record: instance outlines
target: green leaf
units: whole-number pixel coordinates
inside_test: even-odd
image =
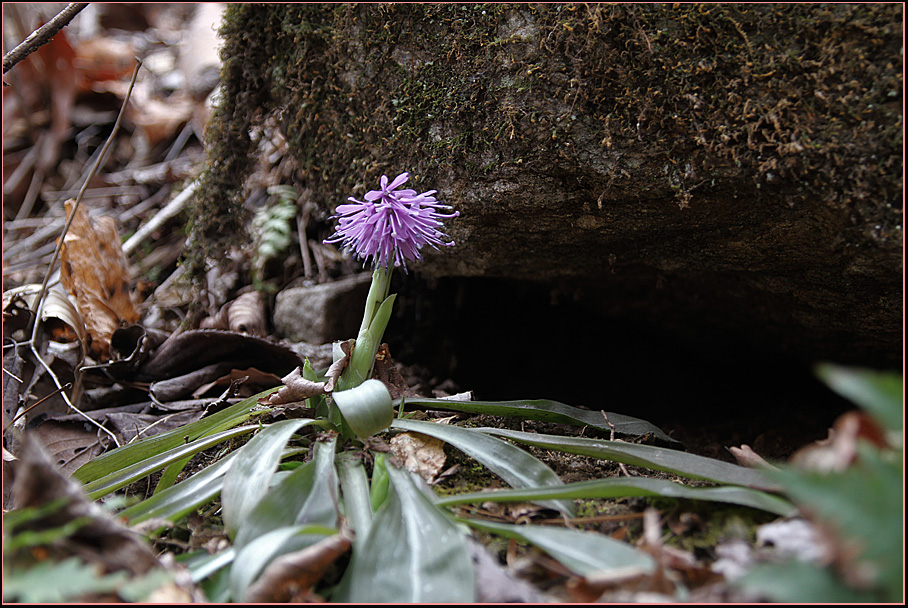
[[[172,486],[179,475],[191,459],[193,457],[189,456],[180,461],[174,462],[165,468],[155,488],[155,494],[160,492]]]
[[[152,437],[114,449],[91,460],[73,473],[73,478],[84,483],[89,483],[116,472],[124,468],[196,440],[201,437],[211,435],[234,427],[244,422],[253,416],[270,411],[269,409],[252,410],[258,406],[258,400],[277,390],[277,387],[253,396],[200,420]]]
[[[127,580],[128,574],[124,570],[103,576],[100,566],[83,563],[78,557],[72,557],[60,562],[45,560],[26,570],[13,570],[3,574],[3,602],[46,603],[71,601],[87,594],[107,593],[115,590]]]
[[[206,551],[199,551],[194,553],[182,554],[175,557],[176,561],[184,565],[189,572],[192,582],[198,583],[226,567],[232,563],[235,557],[235,549],[231,547],[215,554],[210,554]]]
[[[393,489],[388,500],[376,514],[368,533],[355,539],[351,562],[332,599],[339,602],[356,603],[448,603],[459,604],[475,602],[475,581],[473,567],[463,531],[418,488],[405,470],[388,467],[388,473]]]
[[[337,527],[338,521],[338,482],[334,466],[335,456],[335,439],[317,442],[313,459],[292,471],[288,476],[270,489],[241,522],[233,545],[239,550],[247,543],[277,528],[308,524]]]
[[[369,483],[361,457],[353,453],[346,452],[337,455],[336,461],[338,466],[339,481],[342,492],[344,514],[348,524],[356,534],[364,536],[371,525],[373,513],[371,505]]]
[[[325,395],[317,395],[307,399],[308,406],[315,410],[315,418],[327,418],[328,414],[328,407]],[[320,378],[313,368],[308,358],[306,358],[302,370],[302,377],[307,380],[318,382],[324,380],[324,378]]]
[[[168,450],[139,462],[125,467],[84,486],[84,490],[90,499],[94,500],[121,488],[186,457],[213,447],[229,439],[250,433],[259,427],[255,425],[251,425],[217,433],[213,435],[204,437],[186,445]]]
[[[867,444],[859,444],[859,457],[854,465],[842,472],[826,474],[785,469],[772,475],[785,486],[790,498],[842,538],[860,548],[860,553],[852,558],[858,562],[869,562],[879,585],[886,590],[890,601],[897,601],[902,596],[904,525],[902,453],[892,450],[880,451]]]
[[[584,576],[596,572],[624,569],[636,569],[643,573],[652,572],[656,566],[652,557],[635,549],[631,546],[598,533],[555,527],[527,525],[511,525],[471,519],[459,519],[471,527],[528,543],[540,548],[578,575]]]
[[[903,380],[901,374],[896,372],[887,372],[865,369],[844,367],[832,364],[818,364],[815,369],[816,373],[832,390],[870,412],[884,427],[892,431],[900,431],[903,427]]]
[[[607,425],[601,412],[588,410],[574,407],[550,400],[523,400],[492,402],[488,401],[457,401],[441,399],[417,398],[409,397],[406,402],[408,406],[440,410],[482,414],[506,417],[516,417],[524,419],[581,426],[591,426],[608,432],[612,429]],[[615,413],[607,412],[609,421],[615,425],[616,435],[643,436],[649,434],[665,442],[677,445],[679,442],[665,434],[661,429],[647,421]],[[401,403],[399,399],[394,401],[395,408]]]
[[[381,381],[374,379],[369,379],[356,386],[347,390],[333,392],[332,397],[347,424],[357,437],[366,438],[387,429],[394,418],[394,411],[391,405],[391,398],[388,389]]]
[[[379,509],[387,500],[390,493],[390,480],[387,471],[386,455],[381,453],[374,454],[374,461],[370,491],[370,504],[372,512],[376,513]]]
[[[266,427],[239,450],[230,468],[226,474],[221,492],[222,512],[226,530],[231,538],[235,537],[240,525],[265,494],[277,469],[285,444],[298,429],[304,426],[324,423],[311,419],[293,419],[274,423]]]
[[[483,428],[476,431],[508,438],[522,443],[547,449],[583,455],[677,474],[689,477],[736,485],[741,485],[768,491],[778,491],[781,487],[769,479],[763,472],[713,459],[666,448],[615,441],[585,438],[556,436],[492,428]]]
[[[771,602],[784,604],[795,603],[835,604],[842,603],[875,603],[883,601],[898,601],[893,599],[885,600],[870,592],[851,589],[843,583],[841,577],[828,568],[822,568],[814,564],[792,561],[782,564],[764,564],[758,566],[738,580],[733,585],[747,590]]]
[[[643,496],[713,501],[745,506],[762,510],[782,516],[792,516],[798,509],[787,500],[761,491],[735,486],[696,488],[666,480],[638,477],[620,477],[572,483],[557,487],[518,489],[508,489],[467,493],[438,498],[438,506],[450,506],[460,504],[488,502],[519,502],[549,499],[583,499]]]
[[[199,507],[214,499],[221,490],[224,477],[236,452],[233,452],[222,459],[176,485],[170,487],[118,513],[118,517],[123,517],[132,525],[154,518],[175,522]]]
[[[273,530],[252,540],[237,552],[230,570],[230,585],[231,595],[234,601],[242,601],[246,590],[270,562],[281,555],[302,549],[316,543],[326,537],[337,533],[336,529],[315,525],[294,525]]]
[[[74,534],[80,529],[93,521],[89,515],[73,519],[58,527],[40,530],[24,530],[11,536],[4,532],[3,547],[4,554],[25,548],[51,544]]]
[[[513,487],[524,488],[556,487],[564,484],[559,477],[545,464],[527,452],[506,442],[494,438],[475,429],[469,429],[448,425],[404,419],[397,419],[392,423],[391,428],[417,432],[440,439],[462,451],[478,461]],[[573,503],[567,500],[544,500],[537,503],[556,510],[570,517],[574,516],[575,511]]]

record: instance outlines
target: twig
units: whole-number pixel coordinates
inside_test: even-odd
[[[83,184],[72,206],[72,211],[63,228],[37,297],[35,311],[29,344],[30,350],[54,382],[59,389],[61,384],[49,365],[42,358],[36,347],[39,322],[47,291],[47,286],[66,236],[81,201],[89,183],[97,171],[116,135],[127,106],[140,69],[143,62],[137,58],[137,64],[128,89],[113,129],[95,163],[87,175]],[[68,407],[110,436],[116,446],[120,446],[119,442],[113,433],[78,409],[64,392],[60,393]]]
[[[47,43],[81,11],[90,3],[71,3],[47,23],[31,34],[21,43],[3,57],[3,74],[7,73],[12,67],[42,46]]]
[[[614,424],[610,422],[609,418],[604,410],[600,410],[600,411],[604,418],[606,423],[611,429],[610,436],[610,441],[615,441],[616,428]],[[619,462],[618,464],[620,469],[624,474],[624,475],[629,477],[631,476],[625,464]]]
[[[20,418],[31,410],[57,394],[73,386],[71,382],[56,389],[52,392],[39,400],[21,412],[20,412],[11,420],[8,423],[3,429],[4,433]]]
[[[131,237],[127,241],[122,247],[124,254],[128,255],[135,248],[147,237],[161,226],[168,220],[181,211],[193,193],[199,182],[195,181],[187,186],[184,190],[173,199],[144,225]]]

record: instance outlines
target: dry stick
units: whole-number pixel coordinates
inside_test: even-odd
[[[606,413],[604,410],[600,410],[600,411],[604,418],[606,423],[611,429],[610,438],[611,441],[615,441],[616,428],[614,424],[610,422]],[[624,463],[618,462],[620,470],[624,473],[624,475],[629,477],[631,476],[629,472]]]
[[[29,346],[36,359],[51,377],[58,389],[61,385],[54,373],[38,352],[36,346],[38,326],[46,294],[47,286],[54,267],[58,259],[65,238],[89,183],[97,171],[117,133],[128,103],[140,69],[143,62],[137,58],[137,64],[128,89],[113,129],[95,163],[89,172],[73,204],[71,213],[64,226],[46,273],[36,300],[36,306]],[[60,393],[68,407],[109,435],[116,446],[121,446],[113,433],[85,414],[74,405],[65,392]]]
[[[82,10],[90,3],[71,3],[47,23],[31,34],[21,43],[4,56],[2,64],[2,71],[4,75],[16,64],[48,42]]]
[[[131,237],[122,245],[123,252],[127,255],[131,252],[148,236],[160,227],[168,220],[181,211],[192,195],[198,185],[198,181],[194,181],[187,186],[184,190],[173,199],[144,225]]]

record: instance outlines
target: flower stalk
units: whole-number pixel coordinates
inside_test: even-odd
[[[380,189],[367,192],[361,201],[352,197],[348,198],[349,203],[338,206],[334,218],[338,220],[337,230],[325,243],[338,243],[364,262],[371,260],[374,270],[361,325],[347,365],[336,383],[336,391],[348,391],[360,386],[371,378],[375,358],[390,317],[396,295],[389,295],[392,269],[401,265],[406,273],[406,260],[422,261],[420,250],[426,243],[435,248],[455,245],[443,231],[443,219],[455,218],[460,214],[438,200],[433,195],[438,191],[432,190],[419,194],[413,189],[399,189],[410,177],[405,171],[392,180],[383,174],[380,181]],[[386,399],[376,399],[376,407],[384,408]],[[342,410],[346,398],[334,401]],[[340,416],[343,429],[349,428]]]

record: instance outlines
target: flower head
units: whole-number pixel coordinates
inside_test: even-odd
[[[361,201],[349,196],[350,204],[339,205],[333,218],[339,219],[337,230],[325,243],[341,243],[344,249],[352,252],[359,258],[364,260],[371,257],[374,264],[385,267],[406,265],[406,260],[422,260],[420,249],[427,243],[433,247],[455,245],[443,231],[443,219],[457,217],[460,212],[444,213],[440,212],[453,208],[440,202],[433,195],[438,191],[432,190],[419,194],[413,189],[397,189],[409,179],[409,173],[403,172],[390,182],[386,175],[381,176],[380,189],[367,192]]]

